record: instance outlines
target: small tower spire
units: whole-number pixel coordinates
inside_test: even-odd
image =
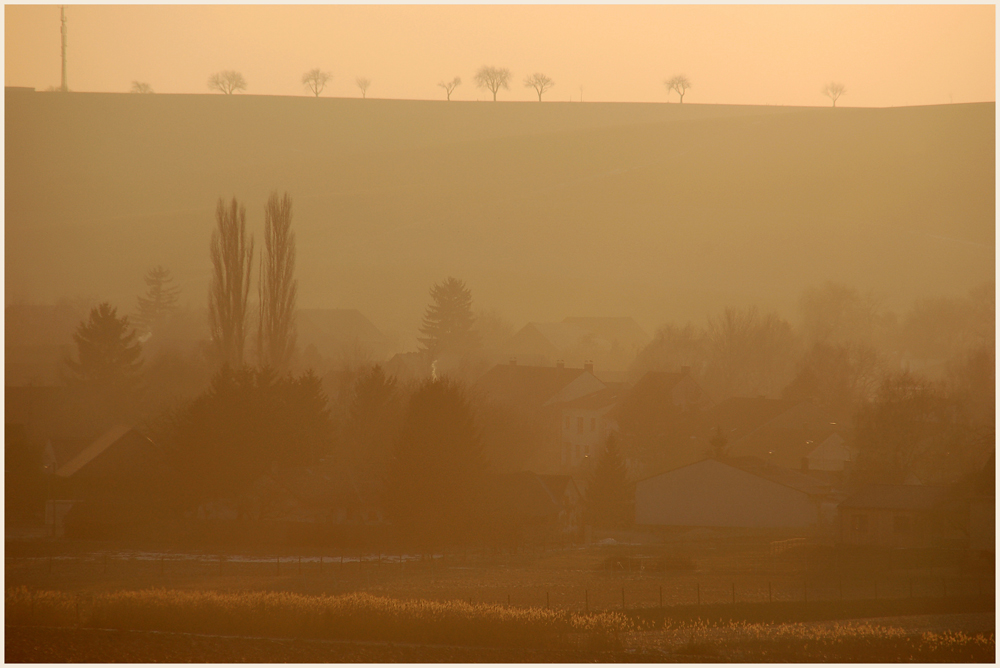
[[[67,24],[64,5],[60,7],[61,25],[61,61],[62,65],[61,74],[61,84],[60,89],[63,93],[68,91],[66,71],[66,58],[67,36]]]

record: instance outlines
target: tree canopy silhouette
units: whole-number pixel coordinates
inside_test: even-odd
[[[502,88],[508,90],[511,73],[509,69],[490,66],[482,66],[475,75],[475,80],[477,87],[489,90],[493,96],[493,101],[496,101],[497,92]]]
[[[310,372],[298,377],[278,376],[269,369],[256,369],[246,366],[236,369],[225,365],[213,376],[209,389],[187,404],[171,412],[159,427],[159,440],[163,443],[177,473],[180,490],[193,503],[216,499],[237,500],[243,515],[253,515],[253,485],[274,466],[306,466],[315,462],[329,450],[332,440],[333,426],[327,408],[327,400],[318,377]]]
[[[158,265],[148,271],[144,279],[147,288],[145,297],[138,297],[138,313],[135,319],[138,330],[144,333],[152,332],[168,318],[177,308],[177,301],[181,290],[179,286],[173,285],[173,280],[169,270]]]
[[[538,96],[539,103],[542,101],[542,94],[553,87],[555,83],[552,79],[541,73],[535,73],[525,78],[524,83],[525,87],[534,88]]]
[[[667,87],[668,93],[675,90],[678,94],[680,99],[680,103],[683,103],[683,98],[686,91],[692,86],[690,81],[685,75],[677,75],[665,80],[664,84]]]
[[[460,77],[456,76],[452,81],[448,82],[439,82],[438,86],[443,88],[446,92],[446,99],[450,102],[450,96],[457,86],[461,85],[462,82]]]
[[[301,82],[304,86],[318,97],[325,87],[325,86],[332,77],[330,73],[322,71],[320,68],[315,68],[303,74]]]
[[[486,480],[486,466],[471,407],[460,385],[448,379],[426,380],[412,395],[405,413],[399,438],[394,446],[388,479],[388,508],[390,518],[402,534],[432,542],[443,541],[464,541],[474,534],[483,511],[482,493]]]
[[[357,77],[355,81],[356,85],[360,89],[362,93],[363,99],[365,99],[367,90],[370,87],[371,81],[369,78],[363,77]]]
[[[585,508],[588,523],[596,527],[605,528],[622,528],[632,523],[629,487],[625,460],[614,433],[610,433],[607,438],[606,445],[596,462],[590,483],[587,489]]]
[[[831,82],[824,86],[822,93],[832,100],[832,106],[835,107],[837,101],[842,95],[846,93],[846,88],[843,83]]]
[[[208,83],[209,89],[218,91],[227,95],[231,95],[236,92],[246,90],[248,84],[242,74],[233,70],[225,70],[214,74],[209,78]]]
[[[234,368],[242,367],[246,335],[247,302],[250,286],[254,238],[246,239],[245,206],[239,205],[235,197],[228,207],[219,199],[216,212],[217,225],[211,236],[210,253],[213,268],[209,292],[209,323],[213,347],[218,358]]]
[[[424,351],[433,359],[444,353],[463,354],[475,346],[477,338],[472,328],[475,320],[472,310],[472,299],[471,292],[462,281],[449,276],[445,281],[432,287],[430,294],[433,301],[427,308],[420,331],[424,336],[419,339]]]
[[[277,193],[273,191],[265,207],[264,220],[264,252],[260,260],[261,266],[258,274],[259,290],[258,359],[260,364],[271,367],[280,372],[287,368],[295,348],[296,334],[294,318],[298,283],[294,277],[296,255],[295,234],[291,231],[292,201],[286,192],[280,200]]]
[[[137,340],[137,332],[132,329],[127,316],[118,317],[116,308],[105,302],[91,309],[88,320],[81,322],[73,336],[77,349],[78,361],[67,360],[66,364],[72,375],[73,380],[98,390],[117,390],[128,391],[134,389],[139,381],[142,346]]]

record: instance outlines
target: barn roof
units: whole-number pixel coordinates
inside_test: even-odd
[[[95,459],[132,430],[131,426],[119,424],[112,427],[92,442],[56,471],[56,475],[62,477],[70,477]]]
[[[875,484],[863,487],[838,505],[843,508],[853,508],[899,510],[931,510],[946,500],[950,490],[946,487],[918,485],[899,485]]]

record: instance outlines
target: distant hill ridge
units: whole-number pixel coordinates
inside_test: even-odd
[[[355,307],[392,329],[415,331],[431,284],[450,274],[462,277],[476,300],[516,321],[556,321],[578,312],[630,314],[648,332],[667,319],[700,319],[728,304],[757,304],[790,312],[803,288],[835,279],[886,293],[892,306],[921,295],[960,293],[993,275],[995,234],[994,103],[884,109],[761,107],[685,104],[446,102],[247,96],[19,93],[6,95],[6,298],[38,303],[84,294],[129,304],[142,289],[142,274],[155,263],[169,266],[193,303],[203,302],[209,276],[208,245],[217,198],[236,196],[246,203],[250,228],[260,231],[263,205],[271,189],[286,190],[294,197],[300,303],[304,307]]]

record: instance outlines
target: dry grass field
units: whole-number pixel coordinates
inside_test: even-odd
[[[839,569],[816,571],[830,555],[768,554],[758,545],[616,546],[554,549],[509,555],[456,551],[431,555],[359,555],[306,553],[300,555],[183,553],[84,543],[65,545],[8,543],[6,570],[7,651],[41,660],[54,650],[51,642],[38,642],[37,626],[59,627],[75,656],[136,651],[150,660],[183,660],[183,649],[157,654],[158,633],[183,634],[177,648],[206,643],[249,656],[340,656],[344,660],[405,660],[465,660],[470,647],[489,648],[466,660],[555,661],[610,657],[614,660],[849,660],[851,651],[870,660],[992,661],[995,602],[992,570],[973,570],[968,564],[875,568],[843,559]],[[293,649],[280,638],[299,638],[304,644]],[[148,654],[141,653],[142,637],[150,639]],[[672,564],[677,570],[654,570]]]

